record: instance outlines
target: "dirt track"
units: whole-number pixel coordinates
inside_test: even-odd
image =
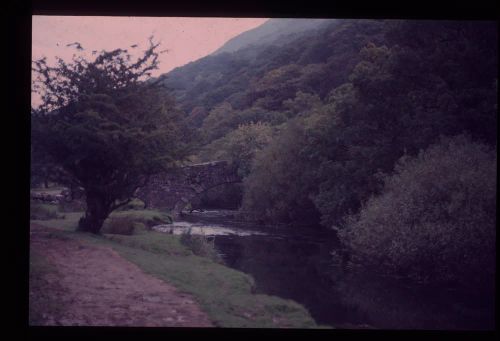
[[[64,240],[48,237],[49,229],[32,223],[31,228],[30,249],[44,256],[57,272],[44,275],[41,281],[42,285],[30,286],[30,304],[39,307],[45,305],[36,303],[42,296],[57,305],[57,309],[48,309],[40,314],[41,318],[36,325],[91,326],[143,326],[166,327],[208,327],[213,326],[207,316],[189,295],[182,293],[167,283],[144,273],[141,269],[119,256],[113,249],[84,245],[72,240]]]

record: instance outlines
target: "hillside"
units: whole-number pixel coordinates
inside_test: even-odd
[[[319,29],[335,20],[336,19],[271,19],[254,29],[244,32],[236,37],[232,38],[211,55],[217,55],[226,52],[234,52],[243,48],[251,46],[266,45],[272,44],[275,45],[281,45],[291,40],[299,34],[309,31]]]
[[[270,44],[247,47],[234,52],[211,55],[176,69],[161,77],[165,79],[164,83],[171,89],[182,109],[192,115],[196,125],[200,125],[203,118],[212,108],[225,101],[229,102],[236,109],[244,109],[252,107],[255,102],[265,102],[258,106],[272,110],[281,109],[281,101],[294,97],[297,91],[316,93],[322,98],[332,89],[346,80],[347,76],[356,63],[358,50],[369,42],[380,43],[383,26],[376,21],[363,21],[337,20],[331,23],[325,22],[325,26],[312,35],[300,34],[290,41],[281,45]],[[287,67],[273,73],[283,73],[283,77],[290,79],[270,90],[262,83],[273,83],[271,70],[277,70],[281,67]],[[277,95],[271,97],[271,91]],[[295,68],[300,68],[298,73]]]
[[[376,20],[336,20],[309,34],[305,31],[284,44],[251,45],[230,53],[211,55],[174,70],[162,77],[186,115],[190,126],[198,131],[196,158],[200,160],[229,159],[240,164],[240,174],[246,178],[245,189],[234,190],[232,195],[225,195],[226,201],[243,203],[244,208],[268,219],[283,221],[316,221],[321,217],[324,225],[339,224],[347,212],[356,212],[365,200],[381,189],[382,180],[376,173],[391,173],[397,160],[405,154],[414,155],[434,143],[442,135],[470,134],[474,139],[494,146],[496,142],[496,114],[497,34],[492,23]],[[270,197],[267,193],[272,187],[277,198]],[[263,179],[271,181],[267,186],[260,187]],[[232,41],[248,41],[244,35]],[[278,155],[267,161],[267,153]],[[332,182],[332,175],[344,180]],[[348,190],[342,188],[350,183]],[[284,183],[282,188],[273,188]]]

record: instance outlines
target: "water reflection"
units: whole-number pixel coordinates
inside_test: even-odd
[[[217,236],[215,240],[215,246],[222,252],[226,265],[252,275],[255,280],[257,293],[264,293],[294,300],[305,306],[317,322],[321,324],[335,325],[341,323],[352,323],[359,324],[363,323],[356,311],[343,306],[338,295],[332,290],[334,283],[332,279],[336,273],[340,273],[341,269],[332,265],[329,259],[329,252],[332,245],[323,242],[305,241],[282,238],[278,239],[270,239],[266,236],[251,236],[243,238],[231,236]]]
[[[378,274],[365,271],[354,271],[339,278],[333,289],[341,299],[342,304],[357,310],[370,325],[385,329],[415,329],[438,330],[490,330],[494,328],[494,301],[491,296],[484,296],[479,293],[464,294],[442,287],[432,287],[420,285],[400,279],[384,277]]]

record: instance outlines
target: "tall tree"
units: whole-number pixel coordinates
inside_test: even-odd
[[[158,67],[158,46],[151,36],[149,48],[135,62],[126,50],[102,51],[93,62],[75,55],[69,64],[58,57],[57,66],[49,66],[44,58],[33,62],[34,81],[32,90],[42,97],[42,104],[32,111],[32,145],[36,151],[47,154],[54,164],[58,165],[67,177],[60,181],[76,183],[84,188],[87,206],[85,214],[79,221],[78,230],[99,233],[104,221],[113,210],[130,201],[136,189],[147,181],[148,175],[173,168],[187,154],[186,133],[173,102],[159,82],[150,79],[151,71]]]

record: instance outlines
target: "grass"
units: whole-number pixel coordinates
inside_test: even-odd
[[[117,211],[135,210],[139,210],[144,209],[145,205],[145,203],[139,199],[135,198],[132,200],[127,204],[117,209]]]
[[[75,230],[78,220],[83,216],[83,212],[70,212],[64,214],[66,218],[62,219],[57,219],[41,220],[31,219],[31,221],[46,226],[70,232]]]
[[[55,219],[64,218],[64,215],[60,215],[56,205],[47,204],[34,202],[30,202],[30,219],[37,219],[41,220],[50,219]]]
[[[128,217],[114,217],[112,218],[108,218],[107,222],[101,231],[103,233],[111,234],[132,235],[135,231],[137,225],[145,229],[145,225],[143,223],[134,221]]]
[[[172,223],[172,219],[170,215],[166,212],[155,210],[147,210],[143,209],[141,210],[133,210],[119,211],[115,211],[110,214],[110,218],[118,218],[127,217],[137,222],[141,222],[148,227],[151,227],[155,225]]]
[[[194,255],[186,246],[181,243],[180,236],[145,230],[133,235],[94,235],[74,231],[80,214],[68,214],[64,220],[53,220],[33,221],[39,224],[58,229],[55,233],[60,234],[64,238],[73,238],[80,241],[113,248],[123,257],[139,266],[145,272],[170,283],[182,291],[191,294],[209,316],[215,325],[220,327],[269,328],[287,327],[294,328],[314,328],[318,327],[308,312],[304,307],[293,301],[267,295],[254,294],[254,281],[251,276],[224,266],[215,262],[210,259]]]
[[[32,205],[32,211],[31,218],[38,221],[50,219],[53,226],[57,228],[68,229],[74,228],[74,222],[83,216],[83,212],[65,212],[60,210],[57,205],[47,204],[37,204]],[[168,213],[156,210],[130,210],[128,211],[116,211],[111,213],[104,223],[104,229],[115,218],[129,218],[135,222],[144,224],[147,228],[156,225],[172,223],[172,218]]]

